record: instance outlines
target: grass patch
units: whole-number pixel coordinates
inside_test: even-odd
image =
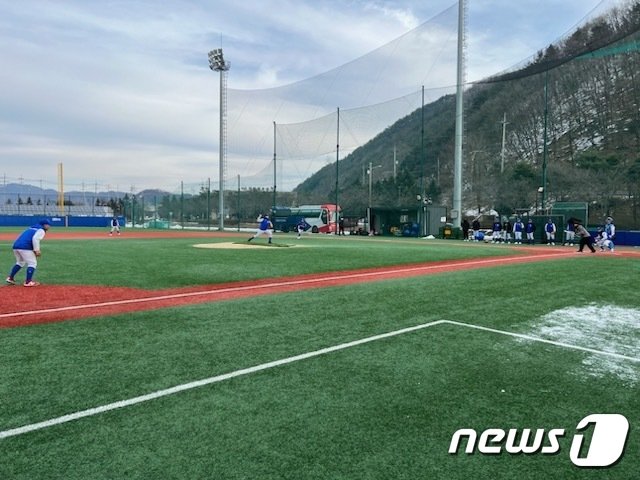
[[[195,239],[176,238],[162,239],[107,238],[100,239],[70,240],[44,239],[42,246],[43,255],[39,261],[37,280],[47,284],[81,284],[136,287],[150,289],[180,287],[331,271],[445,260],[496,256],[514,253],[511,249],[479,245],[471,245],[460,242],[427,242],[423,240],[371,238],[335,238],[328,236],[304,238],[302,244],[315,248],[283,248],[280,254],[274,258],[272,247],[265,242],[251,242],[266,248],[234,249],[203,249],[192,246],[207,240],[202,237]],[[278,245],[296,237],[283,235],[275,240]],[[6,255],[6,270],[10,269],[13,256]],[[210,242],[226,242],[231,239],[212,238]],[[241,237],[240,243],[246,243],[246,237]]]
[[[585,352],[445,325],[368,344],[17,437],[0,440],[0,478],[72,478],[345,478],[513,478],[527,472],[526,478],[633,478],[640,465],[637,455],[640,445],[634,426],[640,416],[637,386],[614,374],[592,377]],[[639,310],[640,303],[630,278],[638,273],[640,261],[602,256],[562,260],[355,285],[45,325],[0,330],[0,399],[0,431],[207,377],[434,320],[447,319],[527,334],[539,333],[540,319],[551,312],[588,305],[613,305]],[[447,452],[452,433],[459,428],[565,428],[571,435],[578,421],[589,413],[622,412],[633,423],[625,457],[614,469],[586,471],[572,466],[568,458],[569,438],[563,439],[559,456],[451,456]],[[637,329],[606,336],[607,343],[636,344],[640,339]],[[591,348],[604,349],[603,340],[594,331]],[[398,256],[407,258],[412,247],[400,246]],[[596,281],[605,270],[608,282]],[[594,284],[585,284],[584,278],[594,277]]]

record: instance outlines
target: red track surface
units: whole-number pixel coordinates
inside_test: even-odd
[[[123,313],[192,304],[210,302],[318,288],[433,274],[452,271],[490,267],[501,265],[545,260],[565,257],[574,252],[563,249],[532,249],[524,255],[438,262],[399,266],[266,279],[184,288],[160,290],[146,290],[122,287],[42,285],[35,288],[26,288],[19,286],[2,287],[0,310],[0,328],[4,328]],[[208,232],[166,232],[126,232],[126,238],[174,237],[178,236],[207,238],[234,235]],[[57,232],[47,236],[52,239],[105,238],[106,234],[85,234]],[[0,235],[0,240],[7,240],[6,235]]]

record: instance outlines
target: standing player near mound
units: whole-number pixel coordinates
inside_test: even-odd
[[[45,236],[46,231],[49,229],[50,225],[49,221],[45,219],[25,230],[16,240],[13,245],[13,251],[16,259],[16,263],[13,267],[9,275],[6,279],[6,283],[12,285],[16,285],[15,276],[22,267],[27,265],[26,278],[24,285],[26,287],[32,287],[40,284],[32,280],[37,266],[37,257],[41,256],[40,247],[40,242]]]
[[[259,224],[259,228],[255,234],[246,241],[251,242],[255,238],[263,234],[268,236],[268,243],[270,244],[272,243],[273,227],[268,215],[263,216],[261,214],[258,218]]]
[[[112,236],[115,231],[118,235],[120,235],[120,226],[119,221],[115,215],[111,220],[110,222],[111,228],[109,235]]]

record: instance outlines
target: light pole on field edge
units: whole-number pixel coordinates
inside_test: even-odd
[[[219,230],[224,230],[224,184],[225,170],[224,166],[225,162],[226,144],[225,146],[226,136],[226,90],[225,73],[230,67],[230,63],[225,61],[223,55],[222,48],[212,50],[208,54],[210,70],[220,72],[220,101],[219,112],[220,110],[219,131]]]

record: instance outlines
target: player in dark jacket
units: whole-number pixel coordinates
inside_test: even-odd
[[[477,218],[472,221],[472,228],[473,232],[472,234],[474,241],[478,241],[478,239],[476,237],[476,236],[480,231],[480,223],[478,219]]]
[[[498,217],[496,217],[495,220],[492,225],[492,242],[494,243],[502,241],[502,225]]]
[[[507,219],[503,224],[503,237],[505,242],[507,243],[511,243],[513,228],[513,227],[509,219]]]
[[[583,249],[585,245],[590,249],[592,253],[597,252],[593,246],[593,238],[586,228],[580,223],[576,220],[574,223],[575,227],[575,234],[580,237],[578,253],[583,253]]]

